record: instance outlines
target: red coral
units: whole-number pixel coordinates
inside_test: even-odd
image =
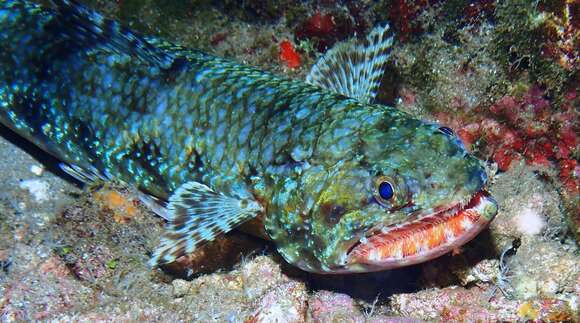
[[[545,17],[543,24],[538,30],[541,36],[544,40],[541,53],[544,57],[551,59],[567,70],[573,70],[577,69],[579,62],[578,58],[580,55],[579,47],[575,44],[579,34],[578,29],[579,20],[577,14],[580,9],[580,4],[576,1],[547,1],[540,4],[538,8]]]
[[[472,24],[476,24],[481,22],[482,18],[492,15],[495,8],[495,2],[492,0],[479,0],[477,1],[469,1],[471,2],[465,6],[464,11],[464,16],[467,21]]]
[[[300,67],[301,63],[301,57],[296,51],[293,44],[289,40],[285,40],[280,43],[280,47],[279,58],[285,65],[292,69]]]
[[[389,12],[389,19],[397,30],[397,33],[400,39],[404,41],[410,38],[414,34],[422,31],[422,28],[416,19],[420,14],[430,7],[438,2],[438,0],[396,0],[392,2]]]
[[[309,18],[306,22],[304,26],[304,31],[309,37],[316,36],[324,36],[334,31],[336,26],[334,18],[331,14],[324,14],[317,12]]]
[[[512,162],[517,156],[510,149],[505,147],[500,147],[493,155],[493,160],[497,163],[498,167],[499,170],[503,171],[507,171]]]
[[[576,193],[580,192],[580,168],[577,161],[573,159],[564,159],[559,162],[559,167],[560,171],[559,176],[564,186],[568,191],[572,193]]]
[[[458,136],[462,141],[465,146],[469,148],[470,146],[474,144],[477,139],[477,138],[481,136],[480,128],[481,130],[481,128],[479,123],[470,123],[457,130],[456,132]]]
[[[575,149],[578,145],[578,141],[577,134],[572,125],[573,124],[568,124],[561,127],[556,138],[560,140],[558,140],[557,145],[557,150],[558,150],[557,154],[559,158],[569,158],[571,150]]]
[[[312,42],[318,51],[323,52],[329,48],[338,41],[345,39],[352,35],[358,30],[362,35],[366,31],[357,28],[364,28],[365,24],[360,17],[353,17],[343,12],[331,12],[323,13],[318,11],[311,16],[305,19],[303,23],[298,26],[295,31],[296,38],[300,40],[305,39]]]
[[[476,145],[484,155],[490,156],[497,163],[500,170],[507,171],[514,160],[523,159],[528,164],[545,167],[550,167],[557,164],[560,170],[560,178],[567,190],[578,192],[578,170],[577,162],[572,157],[578,148],[578,128],[577,117],[573,107],[576,103],[577,96],[575,91],[569,91],[565,96],[565,101],[559,106],[554,105],[546,98],[543,90],[538,87],[533,87],[519,99],[513,96],[504,96],[489,107],[489,117],[462,116],[466,119],[456,132],[466,146]]]

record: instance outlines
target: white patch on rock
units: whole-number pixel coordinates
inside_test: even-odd
[[[532,236],[540,234],[545,228],[547,224],[545,218],[541,213],[541,209],[536,208],[528,206],[526,206],[515,216],[513,220],[516,226],[517,231],[523,234]]]
[[[19,187],[22,189],[28,190],[29,192],[34,198],[38,202],[44,202],[50,199],[49,195],[50,187],[49,183],[38,179],[31,179],[29,180],[23,180],[19,183]]]
[[[30,167],[30,171],[37,176],[42,176],[42,175],[44,171],[44,167],[42,166],[37,165],[33,165]]]

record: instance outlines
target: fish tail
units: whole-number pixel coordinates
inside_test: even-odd
[[[49,62],[54,59],[63,60],[68,55],[93,49],[105,50],[112,53],[125,54],[161,68],[170,68],[175,61],[174,55],[157,47],[138,34],[132,32],[116,21],[106,18],[98,13],[74,1],[68,0],[52,0],[53,8],[43,8],[27,1],[19,0],[9,0],[0,3],[0,28],[3,32],[0,36],[0,44],[6,52],[20,57],[19,63],[32,63],[32,59]],[[30,60],[23,62],[22,58]]]
[[[56,8],[58,20],[64,28],[64,34],[69,38],[85,49],[97,47],[121,54],[127,54],[161,68],[170,68],[176,58],[166,51],[161,50],[141,36],[131,31],[116,21],[106,18],[100,14],[72,0],[52,0]]]
[[[58,45],[58,36],[48,28],[54,20],[54,13],[28,1],[14,0],[0,1],[0,118],[0,122],[30,140],[34,139],[39,129],[46,121],[39,111],[43,100],[38,90],[45,79],[49,78],[47,71],[48,63],[46,57],[54,56],[62,50]],[[46,146],[49,145],[41,145],[44,150],[54,151]],[[60,43],[65,43],[61,39]]]
[[[54,81],[67,77],[73,79],[75,75],[57,75],[61,72],[55,66],[76,63],[79,67],[74,73],[79,73],[88,70],[82,67],[92,64],[88,57],[90,52],[98,52],[107,55],[129,57],[131,61],[162,70],[174,71],[176,67],[183,67],[184,59],[176,59],[175,53],[158,47],[143,37],[130,31],[121,25],[74,1],[66,0],[53,0],[51,8],[45,8],[25,0],[7,0],[0,3],[0,122],[30,140],[57,157],[62,157],[53,141],[43,137],[43,126],[48,127],[50,113],[66,119],[66,97],[62,96],[55,102],[56,96],[49,98],[49,93],[65,93],[62,82]],[[69,86],[76,86],[73,81]],[[57,108],[63,110],[56,113]]]

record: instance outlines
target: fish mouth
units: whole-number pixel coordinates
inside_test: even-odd
[[[452,207],[426,215],[402,225],[394,225],[381,228],[378,232],[374,232],[354,244],[346,254],[346,266],[356,270],[357,266],[362,271],[375,271],[396,268],[424,262],[440,256],[463,245],[471,240],[488,225],[497,213],[497,203],[485,190],[480,190],[465,204],[458,204]]]

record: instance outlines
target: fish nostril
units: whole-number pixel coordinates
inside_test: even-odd
[[[488,178],[487,177],[487,173],[483,170],[477,170],[472,176],[470,182],[478,188],[476,189],[482,189],[487,183]]]
[[[487,183],[488,177],[487,172],[484,170],[480,172],[480,178],[483,186],[484,185]]]

